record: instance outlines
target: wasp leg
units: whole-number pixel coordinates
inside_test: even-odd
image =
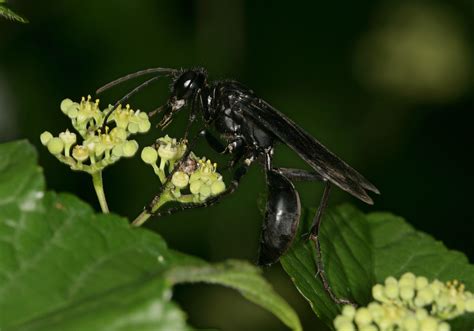
[[[222,142],[208,130],[205,130],[201,131],[201,135],[203,135],[206,140],[206,141],[211,148],[216,152],[220,154],[224,153],[226,150],[226,148]]]
[[[326,179],[316,172],[312,172],[300,169],[286,168],[276,168],[274,170],[293,181],[318,181],[325,182],[325,186],[319,207],[315,216],[309,233],[302,236],[314,242],[316,249],[316,256],[315,260],[317,271],[316,276],[320,278],[323,284],[325,290],[334,302],[338,304],[348,304],[355,305],[350,300],[343,298],[338,298],[333,292],[330,286],[325,272],[320,242],[319,239],[319,232],[323,213],[326,208],[331,187],[330,183]]]
[[[211,206],[217,203],[223,198],[235,192],[239,185],[241,179],[247,172],[248,168],[249,167],[245,164],[236,169],[234,173],[233,179],[227,188],[223,192],[219,194],[209,198],[202,202],[198,203],[184,203],[166,210],[157,212],[151,213],[150,212],[151,216],[157,216],[159,217],[173,214],[187,209],[202,208],[206,207]]]
[[[190,114],[188,118],[188,120],[184,134],[183,139],[187,139],[189,131],[190,131],[192,125],[196,118],[197,108],[202,106],[202,104],[200,105],[196,106],[196,105],[198,101],[197,100],[199,97],[201,90],[202,89],[198,89],[195,93],[193,98],[192,101]],[[202,99],[201,102],[202,103]]]
[[[317,270],[316,277],[319,276],[323,284],[325,290],[333,301],[338,304],[349,304],[355,306],[357,305],[349,300],[345,298],[338,298],[334,293],[331,288],[325,272],[324,265],[322,257],[322,253],[319,238],[319,232],[323,213],[327,206],[328,199],[331,187],[330,183],[326,182],[322,198],[316,214],[313,220],[313,223],[309,235],[309,239],[314,242],[316,249],[316,264]]]

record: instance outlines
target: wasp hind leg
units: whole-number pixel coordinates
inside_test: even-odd
[[[323,214],[327,206],[329,196],[331,188],[331,184],[320,175],[317,173],[299,169],[285,168],[277,168],[276,171],[293,181],[321,181],[325,183],[325,187],[323,193],[317,212],[313,219],[312,226],[311,224],[310,232],[303,236],[308,240],[310,240],[314,243],[316,250],[315,262],[317,271],[315,276],[320,278],[323,284],[325,290],[333,301],[338,304],[350,304],[354,306],[356,305],[348,299],[337,297],[332,290],[327,277],[324,266],[321,247],[319,237],[319,232]]]

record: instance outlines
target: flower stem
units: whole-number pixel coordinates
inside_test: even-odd
[[[136,227],[138,227],[144,224],[144,223],[153,215],[148,212],[148,210],[143,210],[135,219],[131,224],[131,226]],[[159,208],[169,201],[171,200],[171,196],[167,193],[163,193],[161,197],[160,198],[151,209],[152,213],[156,212]]]
[[[97,171],[92,174],[93,184],[94,187],[103,213],[109,213],[109,209],[107,203],[103,187],[102,172],[103,171]]]

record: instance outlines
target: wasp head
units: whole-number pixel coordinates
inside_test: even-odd
[[[206,84],[207,75],[204,69],[186,70],[176,78],[172,86],[172,92],[170,97],[166,106],[166,111],[159,125],[163,128],[167,126],[171,122],[174,115],[189,102],[191,102],[195,96]]]

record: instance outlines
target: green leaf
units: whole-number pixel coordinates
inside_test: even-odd
[[[28,20],[22,17],[3,5],[0,4],[0,16],[2,16],[7,19],[14,21],[16,21],[22,23],[28,23]],[[0,3],[4,3],[6,1],[0,1]]]
[[[185,330],[184,315],[169,299],[170,283],[157,276],[174,263],[175,255],[167,249],[163,240],[157,235],[141,229],[132,231],[125,219],[111,215],[98,215],[87,205],[71,195],[64,194],[44,193],[44,182],[39,167],[35,166],[36,154],[32,147],[24,141],[0,145],[0,327],[4,330],[137,330],[137,326],[144,330]]]
[[[0,330],[46,330],[50,331],[95,330],[121,331],[134,330],[188,330],[183,312],[170,300],[172,286],[178,281],[177,276],[184,270],[194,270],[200,275],[193,279],[181,277],[181,281],[201,281],[222,284],[238,290],[248,299],[277,314],[280,319],[295,330],[300,330],[299,321],[295,313],[261,276],[256,268],[234,261],[213,266],[199,259],[170,250],[160,236],[145,229],[131,228],[127,220],[115,215],[96,214],[88,205],[71,195],[44,192],[45,183],[40,169],[36,164],[37,155],[34,149],[25,141],[0,145]]]
[[[447,249],[443,244],[424,233],[417,231],[401,218],[388,213],[373,213],[366,215],[348,205],[326,211],[322,224],[320,236],[324,264],[331,287],[337,296],[351,299],[360,305],[365,305],[371,301],[371,289],[374,284],[383,282],[386,277],[391,276],[398,277],[409,271],[417,275],[425,276],[430,279],[438,279],[442,281],[457,279],[464,283],[469,291],[474,291],[474,268],[462,253]],[[297,288],[308,301],[315,312],[325,323],[332,326],[332,321],[340,311],[340,307],[333,302],[325,292],[320,279],[315,277],[315,249],[313,243],[299,240],[281,260],[284,268],[291,277]],[[302,218],[304,231],[308,231],[313,214],[308,212]],[[474,325],[461,319],[464,325]]]
[[[211,266],[203,264],[201,265],[180,267],[172,269],[168,272],[168,278],[174,283],[191,282],[203,282],[213,284],[218,284],[232,288],[240,292],[244,297],[268,310],[278,317],[282,322],[293,330],[298,331],[302,330],[300,322],[297,315],[291,308],[272,288],[263,278],[259,269],[246,262],[232,260],[227,261],[227,262]]]

